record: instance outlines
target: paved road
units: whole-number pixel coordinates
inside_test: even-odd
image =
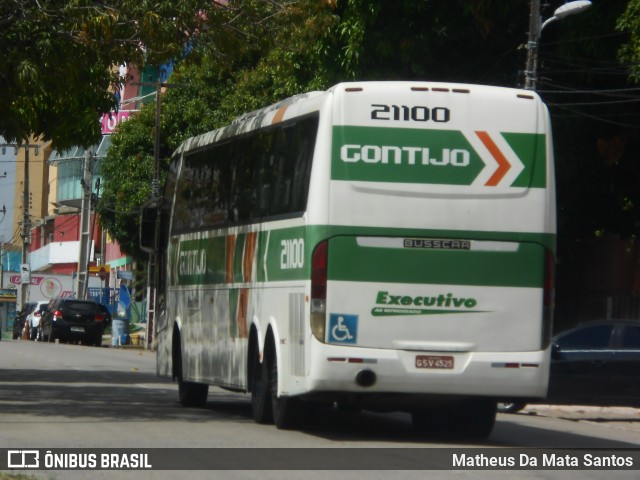
[[[272,426],[257,425],[252,421],[249,398],[212,388],[206,408],[186,409],[178,405],[176,384],[155,376],[155,353],[143,350],[87,347],[3,340],[0,346],[0,448],[173,448],[384,448],[402,449],[423,448],[507,447],[526,448],[609,448],[613,449],[640,448],[640,432],[637,411],[630,409],[593,409],[540,406],[530,406],[520,414],[499,416],[494,433],[486,442],[467,444],[440,438],[424,438],[414,433],[408,415],[399,413],[349,415],[335,410],[321,411],[304,431],[280,432]],[[466,471],[429,471],[429,478],[527,478],[572,478],[569,472],[522,471],[478,472]],[[39,478],[176,478],[176,472],[38,472]],[[258,471],[216,472],[215,478],[302,478],[300,472]],[[391,473],[378,470],[366,472],[365,478],[425,479],[425,471],[400,471]],[[364,472],[339,472],[331,470],[330,478],[360,479]],[[637,478],[637,472],[607,472],[607,478]],[[603,478],[603,471],[581,471],[581,478]],[[201,472],[181,472],[180,478],[211,478]],[[307,471],[303,478],[326,480],[327,474]]]

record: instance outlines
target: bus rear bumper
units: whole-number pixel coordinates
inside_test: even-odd
[[[519,352],[462,352],[425,352],[372,349],[359,349],[331,346],[321,355],[314,358],[312,370],[307,378],[307,393],[334,392],[357,393],[393,393],[476,396],[486,396],[496,398],[542,398],[546,395],[549,369],[549,351]]]

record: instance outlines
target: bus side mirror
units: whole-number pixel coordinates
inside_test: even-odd
[[[139,236],[140,242],[140,249],[145,252],[151,254],[156,253],[156,228],[158,220],[159,209],[156,205],[143,206],[140,221],[140,232]]]

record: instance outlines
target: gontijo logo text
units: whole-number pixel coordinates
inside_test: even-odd
[[[346,144],[341,147],[341,155],[340,157],[343,162],[356,162],[361,161],[367,163],[378,163],[387,164],[392,163],[398,165],[402,164],[413,165],[419,164],[424,165],[464,167],[470,165],[470,151],[462,149],[454,149],[444,148],[439,150],[438,153],[433,153],[429,148],[413,147],[386,146]]]
[[[479,313],[480,311],[475,309],[478,303],[477,299],[470,297],[455,297],[453,293],[440,294],[433,296],[415,296],[391,293],[386,291],[378,291],[376,299],[376,306],[372,310],[372,315],[377,316],[427,315],[434,314],[463,313]]]
[[[450,185],[492,187],[512,187],[523,173],[527,176],[531,174],[531,167],[525,168],[525,164],[501,133],[481,130],[452,130],[365,126],[334,126],[333,132],[332,167],[332,179],[339,180]]]

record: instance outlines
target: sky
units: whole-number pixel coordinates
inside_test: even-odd
[[[16,161],[15,149],[7,147],[4,154],[0,147],[0,242],[7,243],[11,241],[15,230],[13,223],[14,213],[14,193],[15,183]],[[0,145],[5,143],[4,138],[0,136]],[[6,207],[6,214],[1,214],[3,207]]]

